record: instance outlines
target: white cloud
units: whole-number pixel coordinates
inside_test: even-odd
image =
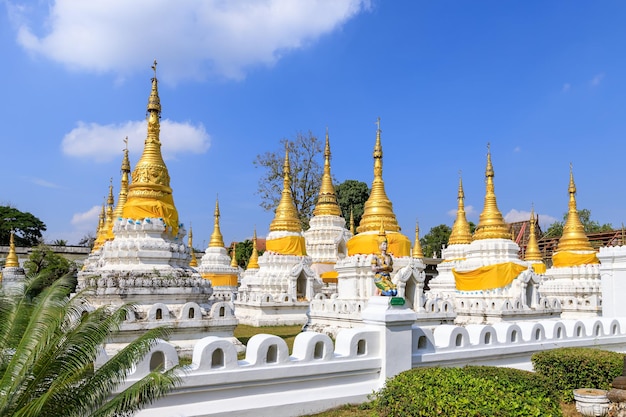
[[[62,188],[57,184],[40,178],[32,177],[27,177],[26,180],[36,185],[47,188]]]
[[[91,158],[97,162],[106,162],[116,158],[120,158],[124,145],[123,140],[127,135],[129,139],[129,150],[134,153],[140,153],[143,149],[147,131],[146,121],[129,121],[124,123],[104,125],[93,123],[78,122],[77,127],[65,135],[62,141],[62,149],[64,154],[75,157]],[[161,121],[161,130],[160,135],[162,146],[162,152],[165,159],[171,159],[177,154],[189,152],[198,154],[206,152],[210,145],[210,137],[202,124],[194,126],[189,123],[178,123],[166,119]]]
[[[565,83],[562,88],[562,92],[566,93],[566,92],[570,91],[571,87],[571,84],[567,83]]]
[[[528,211],[519,211],[515,209],[511,209],[504,217],[504,220],[509,223],[529,220],[531,213]],[[539,214],[535,213],[536,217],[538,215],[540,227],[544,230],[551,224],[558,220],[550,215]]]
[[[164,81],[175,82],[182,79],[202,79],[212,72],[234,80],[243,78],[247,69],[256,65],[273,65],[286,52],[306,47],[321,36],[331,32],[370,6],[370,0],[246,0],[234,1],[212,0],[195,1],[143,0],[56,0],[49,8],[43,22],[36,24],[26,23],[33,13],[28,8],[12,7],[13,24],[17,26],[17,41],[26,50],[64,64],[73,69],[101,72],[112,72],[122,77],[139,69],[144,71],[155,57],[164,64],[160,76]]]
[[[514,152],[518,153],[521,152],[521,148],[520,146],[516,146],[514,149]]]
[[[605,75],[604,73],[600,73],[593,77],[593,78],[590,82],[591,86],[594,87],[598,86],[602,81]]]
[[[469,216],[476,214],[476,212],[473,206],[471,205],[467,205],[469,206],[465,206],[466,217]],[[457,213],[457,208],[453,208],[455,209],[448,210],[447,214],[451,217],[456,217]]]
[[[101,211],[101,207],[97,206],[94,206],[85,212],[79,213],[75,213],[72,217],[71,224],[80,228],[84,228],[86,226],[94,229],[97,224],[99,219],[99,215]]]

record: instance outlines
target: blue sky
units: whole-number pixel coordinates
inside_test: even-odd
[[[34,1],[2,0],[0,10],[0,133],[2,152],[0,202],[34,214],[47,224],[46,240],[65,239],[72,245],[97,226],[97,216],[112,176],[117,197],[124,136],[129,136],[131,165],[138,161],[145,137],[144,121],[153,59],[157,58],[163,112],[161,140],[181,221],[193,225],[195,247],[206,247],[212,230],[214,201],[219,194],[222,233],[226,242],[250,238],[255,225],[261,237],[267,233],[273,214],[262,209],[255,193],[260,172],[252,163],[257,154],[280,149],[279,139],[310,130],[321,138],[329,127],[332,153],[332,171],[338,182],[353,178],[371,184],[376,117],[381,117],[385,185],[402,229],[412,239],[417,218],[422,235],[438,223],[453,224],[459,174],[462,170],[469,220],[476,222],[483,206],[486,144],[491,143],[498,206],[509,221],[527,219],[533,203],[543,227],[567,212],[569,164],[573,164],[579,208],[591,209],[593,219],[619,227],[625,219],[626,195],[620,188],[626,167],[623,158],[626,129],[626,3],[619,1],[491,1],[271,0],[259,1],[67,0]]]

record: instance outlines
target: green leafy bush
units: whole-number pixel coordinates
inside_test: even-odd
[[[610,385],[613,379],[622,374],[624,354],[591,348],[560,348],[536,353],[530,358],[535,371],[549,379],[551,383],[561,394],[562,401],[573,402],[573,390],[579,388],[587,388],[610,389]]]
[[[537,416],[550,417],[562,416],[558,393],[552,387],[548,380],[534,373],[515,369],[491,367],[467,367],[463,368],[417,368],[404,372],[389,380],[383,389],[373,395],[373,406],[381,416],[455,416],[459,417],[470,416]]]

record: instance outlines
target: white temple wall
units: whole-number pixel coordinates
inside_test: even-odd
[[[624,294],[626,294],[626,246],[615,246],[613,247],[603,247],[599,249],[598,257],[601,263],[600,267],[602,302],[602,316],[607,317],[626,316],[626,304],[624,301]]]
[[[388,306],[378,299],[364,313],[368,322],[367,326],[339,331],[334,345],[329,337],[320,333],[304,332],[296,337],[292,355],[288,354],[286,343],[280,337],[269,335],[256,335],[249,341],[245,359],[237,361],[236,348],[223,338],[211,336],[197,342],[193,353],[193,364],[181,373],[184,383],[167,396],[136,414],[141,417],[169,415],[202,416],[298,416],[317,412],[344,404],[365,402],[369,394],[383,386],[385,379],[412,367],[482,365],[503,366],[531,370],[530,356],[536,352],[561,347],[592,347],[622,352],[626,352],[626,318],[594,318],[579,320],[551,320],[521,323],[499,323],[492,325],[443,325],[430,328],[406,324],[415,313],[408,309]],[[175,351],[164,341],[154,348],[125,384],[130,384],[145,375],[150,369],[162,363],[168,368],[179,363]]]

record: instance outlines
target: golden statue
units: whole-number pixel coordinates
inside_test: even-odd
[[[374,273],[374,281],[377,288],[376,295],[391,296],[397,296],[397,286],[391,281],[391,277],[390,275],[393,270],[393,258],[387,253],[388,245],[386,234],[382,225],[378,240],[380,253],[372,257],[371,266],[372,270]]]

